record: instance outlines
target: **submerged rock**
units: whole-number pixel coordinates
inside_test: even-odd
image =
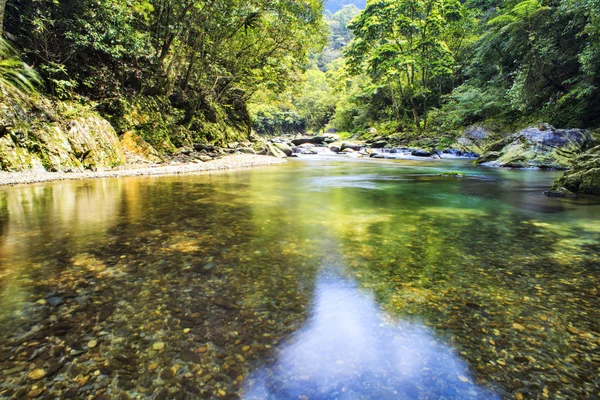
[[[550,197],[559,197],[572,198],[576,198],[579,196],[578,195],[563,187],[557,187],[544,192],[544,194]]]

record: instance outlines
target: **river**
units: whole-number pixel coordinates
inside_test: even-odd
[[[600,198],[584,197],[577,200],[546,198],[542,193],[560,173],[550,171],[489,169],[458,160],[422,161],[300,160],[280,166],[211,174],[68,181],[0,189],[0,397],[129,399],[243,398],[252,399],[410,399],[591,398],[599,395],[600,341]]]

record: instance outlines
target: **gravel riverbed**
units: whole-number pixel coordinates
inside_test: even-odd
[[[170,175],[188,173],[246,168],[260,166],[282,164],[288,162],[284,159],[267,156],[242,154],[237,154],[206,162],[169,162],[161,164],[150,164],[146,165],[130,164],[111,170],[104,171],[64,172],[31,171],[21,172],[10,172],[0,171],[0,186],[7,185],[27,184],[54,181],[73,179],[77,180],[82,179],[151,175]]]

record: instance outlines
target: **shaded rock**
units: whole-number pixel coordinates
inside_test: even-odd
[[[411,155],[417,157],[431,157],[432,155],[432,153],[428,151],[420,149],[415,149],[411,151]]]
[[[246,147],[241,147],[243,148],[239,148],[237,151],[244,154],[256,154],[256,151],[254,149]]]
[[[340,139],[339,135],[331,133],[328,134],[306,138],[299,138],[292,140],[292,145],[299,146],[303,144],[324,144],[336,142]]]
[[[335,142],[339,140],[340,140],[340,136],[334,133],[327,133],[327,134],[320,136],[316,136],[315,138],[316,140],[320,140],[320,143],[322,143],[326,144]]]
[[[378,141],[373,143],[369,146],[372,148],[378,149],[385,148],[388,144],[388,142],[386,141]]]
[[[194,150],[199,152],[203,151],[210,152],[214,152],[216,147],[208,145],[200,143],[194,143],[193,146]]]
[[[296,146],[299,146],[305,144],[322,144],[323,142],[321,137],[314,137],[310,138],[301,138],[292,140],[292,144]]]
[[[171,368],[164,368],[160,374],[160,377],[165,380],[167,380],[173,378],[175,375],[175,373],[173,369]]]
[[[344,142],[341,147],[341,151],[343,151],[347,149],[351,149],[355,151],[360,151],[364,146],[364,145],[357,143],[348,142]]]

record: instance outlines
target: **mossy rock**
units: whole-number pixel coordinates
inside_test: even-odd
[[[120,138],[120,142],[122,147],[125,151],[133,154],[146,160],[153,162],[160,162],[164,161],[157,150],[142,138],[133,131],[126,131]]]
[[[3,170],[16,171],[43,169],[54,171],[80,171],[86,168],[93,169],[108,169],[125,163],[125,158],[117,136],[111,124],[90,108],[76,103],[51,102],[47,99],[40,98],[30,104],[20,103],[10,99],[4,99],[0,104],[0,120],[6,121],[7,126],[0,142],[0,164]]]
[[[568,169],[574,158],[583,151],[591,147],[595,142],[592,136],[588,131],[577,129],[555,129],[545,124],[536,127],[528,128],[488,145],[481,157],[475,163],[482,164],[486,163],[496,166],[514,168],[539,168]]]
[[[449,178],[463,178],[465,175],[461,173],[457,172],[446,172],[439,174],[439,176]]]
[[[590,150],[575,159],[571,168],[560,178],[556,182],[551,190],[556,190],[559,188],[565,188],[570,191],[576,193],[600,195],[600,146],[596,146]]]

